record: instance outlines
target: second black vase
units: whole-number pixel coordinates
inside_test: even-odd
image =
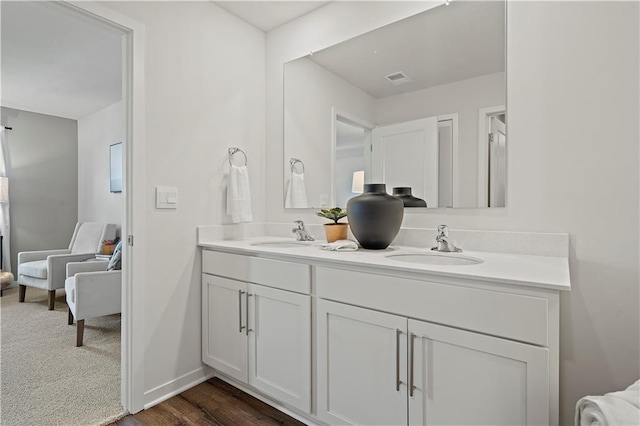
[[[402,200],[405,207],[427,207],[426,201],[420,198],[413,196],[411,187],[393,187],[393,196],[398,198]]]
[[[363,248],[368,249],[386,249],[396,236],[402,224],[404,209],[404,203],[399,199],[387,194],[385,184],[364,184],[364,191],[362,195],[349,199],[347,206],[347,213],[350,227],[353,234]]]

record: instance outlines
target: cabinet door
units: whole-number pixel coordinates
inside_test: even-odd
[[[280,401],[309,413],[311,409],[311,303],[310,296],[275,289],[259,285],[249,284],[249,380],[249,384]]]
[[[245,283],[214,276],[203,274],[202,278],[203,322],[203,362],[225,374],[246,383],[248,378],[247,369],[246,303],[246,296],[247,284]]]
[[[407,425],[407,392],[406,383],[400,383],[401,378],[406,377],[406,318],[324,300],[317,300],[317,370],[318,392],[318,417],[329,424],[398,425]]]
[[[409,319],[409,368],[408,379],[415,387],[409,397],[409,416],[411,425],[541,425],[549,423],[549,390],[548,349]]]

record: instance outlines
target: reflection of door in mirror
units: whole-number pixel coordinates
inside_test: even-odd
[[[439,176],[438,206],[448,208],[459,207],[458,190],[459,179],[458,176],[458,154],[459,150],[458,143],[458,127],[459,115],[456,113],[438,116]]]
[[[372,183],[385,183],[389,193],[393,187],[411,187],[414,196],[425,200],[428,207],[439,207],[439,169],[438,164],[439,158],[438,125],[436,116],[422,119],[375,128],[372,133],[373,144],[372,149],[371,176],[369,180],[365,173],[365,181]]]
[[[353,185],[354,173],[365,170],[369,155],[371,140],[371,127],[360,120],[350,119],[345,116],[339,114],[335,114],[335,139],[334,180],[334,186],[333,190],[334,196],[335,206],[345,208],[348,200],[360,193],[354,191]]]
[[[506,207],[506,118],[504,105],[479,109],[479,135],[478,158],[478,207]]]
[[[489,195],[489,207],[505,207],[506,165],[506,145],[505,114],[499,114],[490,116],[491,133],[489,135]]]
[[[453,124],[452,120],[438,121],[438,136],[439,158],[439,176],[438,207],[452,207],[452,187],[451,183],[452,169],[452,150],[453,128]]]

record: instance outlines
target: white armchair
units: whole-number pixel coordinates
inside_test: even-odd
[[[121,312],[121,270],[107,271],[108,261],[92,261],[90,262],[73,262],[67,264],[67,278],[65,282],[66,299],[69,309],[68,324],[72,326],[74,319],[77,321],[76,346],[83,346],[84,323],[85,319],[114,314]]]
[[[29,286],[48,290],[48,300],[49,310],[53,310],[55,306],[55,293],[56,289],[64,288],[67,263],[87,260],[95,256],[101,249],[104,240],[114,240],[116,232],[116,225],[90,222],[77,224],[68,249],[21,252],[18,255],[18,266],[19,302],[24,302],[26,293],[26,287]]]

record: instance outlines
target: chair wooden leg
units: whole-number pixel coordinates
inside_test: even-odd
[[[84,324],[84,320],[78,320],[77,323],[77,339],[76,346],[79,347],[83,345],[83,340]]]
[[[71,308],[69,308],[68,313],[68,325],[72,325],[74,322],[74,318],[73,314],[71,310]]]
[[[22,303],[25,301],[26,291],[26,285],[19,285],[19,302]]]
[[[48,293],[48,310],[54,310],[55,306],[55,290],[49,290]]]

